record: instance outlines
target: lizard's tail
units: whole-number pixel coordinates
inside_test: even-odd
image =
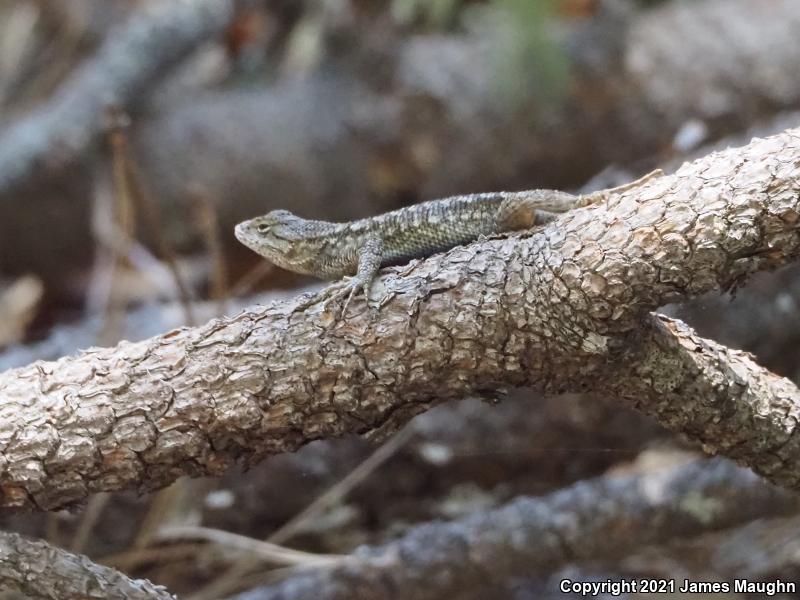
[[[580,196],[580,206],[586,206],[608,200],[612,195],[622,193],[641,186],[654,179],[664,176],[664,171],[658,168],[631,182],[615,187],[597,191],[592,193]]]

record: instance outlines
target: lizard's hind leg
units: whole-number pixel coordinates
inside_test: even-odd
[[[522,230],[546,224],[556,219],[558,214],[566,212],[579,205],[580,197],[563,192],[551,190],[531,190],[524,192],[517,192],[509,194],[503,201],[496,217],[496,233]]]
[[[556,213],[543,210],[537,210],[535,214],[534,221],[534,226],[540,226],[545,225],[557,219],[560,216]]]

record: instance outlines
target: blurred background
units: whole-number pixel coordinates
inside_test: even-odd
[[[586,191],[623,183],[657,167],[673,170],[686,160],[800,124],[800,3],[790,0],[174,0],[0,0],[0,370],[75,353],[80,348],[138,339],[233,312],[249,304],[291,297],[315,282],[274,268],[234,240],[234,224],[278,207],[312,218],[343,221],[453,194],[542,187]],[[225,542],[162,535],[168,526],[202,526],[275,541],[316,553],[347,553],[360,544],[387,541],[412,524],[489,509],[522,494],[538,495],[602,473],[675,462],[698,451],[636,413],[578,396],[538,399],[523,389],[494,407],[474,399],[440,407],[415,419],[399,439],[364,468],[375,447],[358,438],[318,443],[217,480],[183,481],[160,493],[100,495],[73,511],[2,518],[4,527],[39,537],[194,599],[223,597],[276,578],[265,561],[243,566],[235,578],[229,569],[252,555]],[[799,382],[798,268],[756,276],[735,298],[711,296],[664,310],[690,322],[701,334],[754,353],[762,364]],[[624,562],[566,566],[602,579],[611,574],[729,579],[742,570],[757,578],[798,579],[800,555],[787,532],[800,532],[800,519],[766,521],[756,533],[774,541],[765,555],[722,560],[713,550],[728,538],[716,533],[634,554]],[[509,598],[544,597],[548,582],[532,579],[480,593]],[[737,529],[736,545],[753,543]]]

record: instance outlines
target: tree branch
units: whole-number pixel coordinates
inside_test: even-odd
[[[25,344],[13,345],[0,351],[0,371],[23,366],[38,360],[55,360],[61,357],[74,354],[95,342],[103,326],[103,318],[93,315],[82,320],[53,326],[46,338]],[[120,327],[119,339],[138,341],[186,324],[186,314],[182,304],[177,301],[160,303],[149,303],[133,307],[124,313]],[[251,304],[263,304],[279,300],[287,300],[297,295],[297,290],[273,290],[244,297],[234,298],[230,300],[225,314],[236,314]],[[193,305],[197,320],[201,322],[207,321],[219,315],[219,306],[217,302],[205,301],[196,301]],[[304,290],[317,290],[320,286],[316,284]]]
[[[520,498],[501,508],[452,522],[427,524],[411,528],[403,536],[380,547],[360,547],[340,566],[300,573],[275,586],[257,589],[238,596],[237,600],[289,600],[312,597],[328,600],[396,598],[434,599],[458,596],[459,592],[504,583],[517,576],[545,576],[566,563],[597,558],[607,559],[628,554],[632,549],[748,521],[776,510],[785,515],[797,509],[797,498],[766,484],[749,472],[722,461],[696,461],[683,466],[624,477],[607,476],[579,483],[542,498]]]
[[[32,541],[12,533],[0,532],[0,589],[18,591],[31,600],[63,600],[69,598],[123,600],[174,600],[174,596],[170,594],[161,586],[156,586],[145,580],[132,580],[116,570],[96,564],[83,555],[72,554],[40,541]]]
[[[609,372],[608,359],[624,349],[648,312],[665,303],[740,284],[749,273],[786,264],[800,252],[797,222],[800,217],[800,138],[796,129],[743,147],[711,155],[601,205],[571,212],[543,230],[469,245],[402,268],[386,269],[374,286],[372,302],[383,305],[376,316],[359,300],[344,322],[334,323],[332,313],[318,305],[297,314],[288,303],[252,308],[235,317],[113,348],[89,350],[79,357],[32,365],[0,374],[0,504],[55,509],[100,490],[161,487],[183,474],[218,474],[238,459],[257,460],[270,453],[292,451],[311,440],[353,433],[380,434],[392,430],[437,401],[495,392],[507,386],[532,386],[547,392],[583,389]],[[750,411],[790,416],[765,418],[757,427],[783,443],[780,469],[737,449],[735,456],[783,485],[795,479],[779,469],[797,471],[800,458],[792,423],[800,405],[800,390],[750,363],[729,391],[730,400],[757,404]],[[714,398],[682,397],[669,409],[685,414],[680,420],[671,415],[667,422],[696,437],[711,426],[696,405],[719,397],[718,385],[698,383],[692,390],[715,390]],[[618,382],[621,395],[637,383]],[[719,439],[718,450],[735,452]],[[735,392],[750,385],[750,393]]]
[[[111,105],[126,107],[145,96],[147,91],[166,71],[212,35],[225,27],[233,16],[233,0],[182,0],[151,4],[126,24],[110,32],[106,41],[91,60],[81,67],[51,100],[6,130],[0,138],[0,194],[7,193],[42,168],[63,167],[79,157],[105,128],[105,110]]]
[[[734,299],[720,295],[708,295],[691,302],[668,308],[665,313],[680,319],[695,327],[700,335],[711,338],[721,343],[753,353],[759,362],[772,370],[785,375],[794,381],[800,381],[800,365],[797,360],[797,343],[800,338],[800,323],[795,317],[800,309],[800,266],[796,263],[776,273],[758,274],[750,286],[738,291]],[[0,355],[0,365],[4,358]]]
[[[630,403],[637,409],[654,416],[661,424],[700,442],[707,453],[724,455],[748,466],[774,483],[790,489],[800,489],[800,472],[798,468],[800,441],[795,428],[800,418],[800,391],[790,380],[778,376],[757,365],[748,353],[731,349],[696,335],[686,324],[656,314],[632,337],[631,342],[603,374],[597,377],[595,391]]]

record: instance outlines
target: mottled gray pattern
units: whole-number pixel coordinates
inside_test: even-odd
[[[380,215],[346,223],[336,223],[303,219],[285,210],[277,210],[238,225],[235,231],[239,241],[282,268],[327,279],[333,279],[357,273],[367,240],[377,236],[382,242],[380,266],[403,263],[412,259],[425,257],[477,239],[481,236],[523,229],[552,220],[553,214],[588,204],[594,196],[575,196],[562,192],[547,190],[535,190],[526,192],[477,194],[430,201]]]
[[[634,182],[609,190],[578,196],[555,190],[537,190],[466,195],[431,201],[399,209],[385,214],[345,223],[336,223],[303,219],[285,210],[277,210],[237,225],[235,233],[238,240],[275,264],[289,270],[326,279],[335,279],[348,275],[355,276],[337,290],[330,288],[311,303],[335,294],[348,297],[341,310],[344,314],[351,299],[362,290],[369,296],[369,287],[381,266],[403,263],[416,258],[423,258],[475,240],[482,236],[526,229],[552,221],[557,214],[607,199],[611,193],[620,192],[639,185],[661,172],[655,171]]]

